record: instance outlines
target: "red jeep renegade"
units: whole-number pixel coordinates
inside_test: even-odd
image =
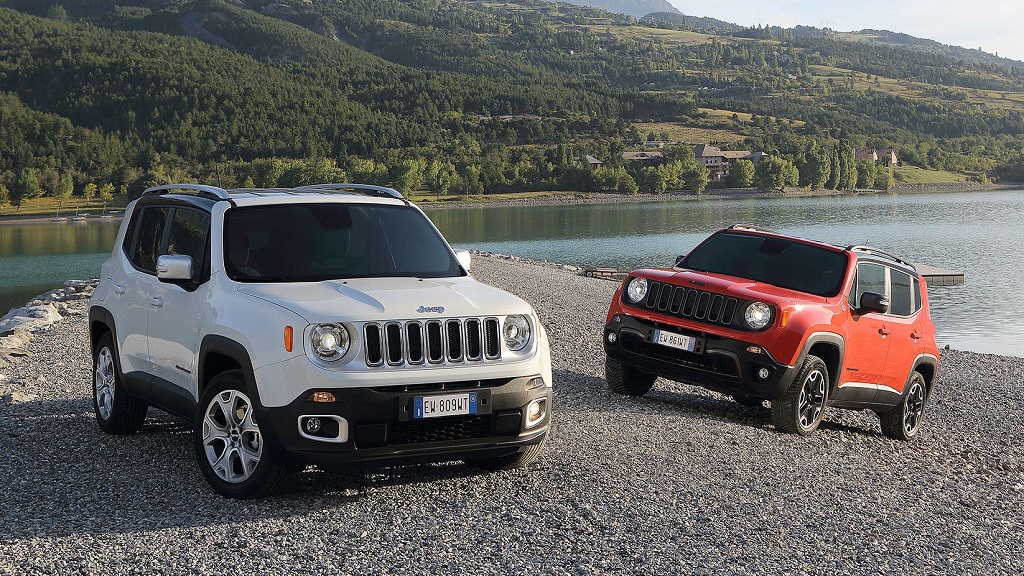
[[[884,435],[906,441],[916,436],[939,367],[934,325],[930,320],[925,283],[911,264],[880,250],[863,246],[842,247],[791,237],[757,227],[736,225],[711,235],[669,269],[644,269],[631,272],[616,292],[608,313],[604,335],[607,383],[614,392],[635,396],[647,394],[658,376],[730,394],[741,404],[758,405],[769,399],[773,424],[781,431],[810,434],[819,426],[825,406],[873,410],[879,414]]]

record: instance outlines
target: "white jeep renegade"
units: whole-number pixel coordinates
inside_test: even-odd
[[[224,189],[188,183],[150,188],[129,206],[89,310],[94,367],[94,407],[99,426],[112,435],[139,431],[149,405],[193,422],[195,453],[203,475],[221,495],[243,498],[270,494],[283,486],[291,470],[308,464],[395,463],[460,460],[491,470],[523,466],[539,457],[551,419],[551,371],[547,337],[531,306],[517,297],[471,279],[469,252],[453,250],[425,215],[393,189],[355,184],[326,184],[294,189]]]

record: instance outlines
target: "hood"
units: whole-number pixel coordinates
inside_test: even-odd
[[[645,269],[632,273],[649,279],[736,297],[748,300],[771,302],[781,304],[788,302],[813,300],[824,302],[826,298],[812,294],[779,287],[774,285],[734,276],[681,269]]]
[[[468,277],[433,279],[399,278],[370,278],[292,283],[244,283],[238,287],[239,292],[274,303],[298,314],[311,323],[325,322],[399,320],[481,316],[502,316],[510,314],[531,314],[533,309],[526,302],[511,294],[479,282]]]

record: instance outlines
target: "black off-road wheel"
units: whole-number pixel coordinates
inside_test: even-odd
[[[528,446],[519,452],[506,456],[492,458],[474,459],[469,459],[465,461],[467,465],[491,471],[518,469],[529,465],[536,461],[542,453],[547,440],[547,434],[545,434],[544,439],[539,443]]]
[[[828,395],[829,385],[829,375],[824,361],[814,355],[808,355],[792,384],[783,397],[771,402],[771,411],[772,421],[777,430],[784,432],[809,435],[817,429],[821,421]]]
[[[255,406],[248,395],[242,373],[236,369],[216,375],[202,394],[194,424],[194,449],[199,467],[204,477],[218,493],[229,498],[244,499],[267,497],[283,491],[291,475],[291,470],[279,462],[267,445],[255,417]]]
[[[652,387],[658,376],[645,373],[625,365],[617,359],[610,357],[606,357],[606,380],[611,390],[619,394],[638,397],[646,394]]]
[[[94,410],[99,427],[108,434],[131,434],[141,430],[149,407],[145,402],[128,394],[124,388],[118,356],[111,334],[109,332],[100,337],[96,345],[93,356],[94,361],[93,372],[93,398]]]
[[[916,437],[920,429],[924,411],[928,398],[928,389],[923,376],[918,372],[914,371],[902,396],[900,403],[892,409],[886,412],[878,412],[883,434],[890,438],[903,441],[909,441]]]

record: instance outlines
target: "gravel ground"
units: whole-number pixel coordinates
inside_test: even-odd
[[[95,425],[90,400],[90,371],[85,318],[73,314],[35,337],[26,347],[33,355],[0,369],[0,574],[144,573],[559,574],[631,573],[938,574],[1019,574],[1024,572],[1024,395],[1023,359],[955,352],[943,353],[940,380],[918,441],[903,444],[882,437],[874,414],[832,410],[817,434],[807,438],[775,433],[766,408],[742,408],[725,396],[661,380],[646,398],[613,397],[605,387],[599,337],[614,283],[575,276],[558,268],[477,256],[473,275],[531,300],[550,332],[555,373],[556,421],[542,461],[522,471],[482,473],[457,464],[394,468],[371,472],[327,473],[311,469],[299,475],[292,491],[276,499],[240,502],[223,499],[208,489],[193,460],[188,429],[172,419],[153,411],[142,434],[108,437]]]

